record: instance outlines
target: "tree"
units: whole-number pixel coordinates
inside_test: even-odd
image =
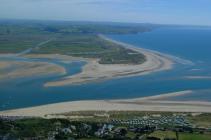
[[[176,140],[179,140],[179,133],[180,132],[176,131]]]

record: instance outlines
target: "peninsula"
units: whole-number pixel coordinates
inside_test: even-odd
[[[69,26],[59,25],[50,25],[43,23],[43,26],[31,23],[27,24],[29,26],[24,26],[24,24],[17,25],[15,24],[7,25],[3,25],[0,31],[2,39],[0,47],[0,51],[2,59],[0,60],[2,74],[1,79],[9,78],[11,79],[15,79],[23,77],[37,76],[55,74],[59,74],[62,76],[53,81],[47,81],[44,85],[45,87],[58,86],[63,86],[75,84],[80,84],[89,82],[93,82],[115,78],[125,77],[137,75],[142,75],[158,71],[171,69],[174,62],[165,56],[152,51],[136,47],[110,39],[102,34],[109,34],[107,33],[120,34],[144,32],[154,29],[150,26],[135,25],[137,26],[120,25],[122,26],[100,25],[96,24],[94,27],[92,24],[80,25],[82,24],[77,25],[71,24]],[[68,75],[67,70],[64,66],[55,63],[55,59],[61,62],[82,61],[86,62],[80,73],[72,75]],[[12,67],[12,71],[6,71]],[[30,32],[30,36],[25,36]],[[32,70],[28,69],[32,67]]]

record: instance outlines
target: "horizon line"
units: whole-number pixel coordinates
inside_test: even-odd
[[[68,20],[52,19],[32,19],[26,18],[28,19],[18,18],[0,18],[0,21],[5,20],[10,20],[10,21],[14,20],[25,21],[37,21],[46,22],[44,21],[48,22],[46,21],[51,22],[80,22],[84,23],[82,22],[86,23],[84,22],[93,23],[106,23],[121,24],[142,24],[155,25],[159,25],[174,26],[186,26],[201,27],[211,27],[211,25],[207,25],[191,24],[181,24],[165,23],[161,23],[145,22],[133,22],[117,21],[102,21],[86,20]]]

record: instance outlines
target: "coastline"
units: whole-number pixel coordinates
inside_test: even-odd
[[[70,76],[68,76],[60,80],[55,81],[51,82],[47,82],[44,86],[46,87],[63,86],[74,84],[83,84],[83,83],[99,81],[104,80],[116,78],[127,77],[133,76],[144,75],[154,72],[155,72],[172,69],[173,65],[173,61],[166,56],[157,53],[153,51],[147,50],[140,48],[127,44],[110,39],[102,35],[98,35],[102,38],[106,40],[111,42],[116,43],[128,49],[130,49],[140,53],[144,54],[146,58],[146,60],[144,63],[135,65],[123,64],[100,64],[98,63],[99,59],[83,58],[77,58],[79,59],[87,62],[87,64],[82,68],[82,72],[78,74]]]
[[[146,59],[145,63],[135,65],[133,64],[102,64],[98,63],[99,59],[94,58],[90,58],[74,57],[65,55],[55,54],[25,54],[21,57],[26,58],[39,58],[56,59],[62,62],[79,61],[83,61],[87,63],[82,68],[82,72],[74,75],[64,77],[55,81],[49,81],[46,83],[44,83],[44,87],[49,87],[64,86],[74,84],[84,84],[84,83],[100,81],[117,78],[128,77],[142,75],[151,74],[149,73],[165,70],[170,70],[173,66],[173,61],[166,56],[153,51],[147,50],[140,48],[135,47],[129,44],[127,44],[110,39],[102,35],[98,35],[103,39],[120,45],[125,48],[130,49],[145,55]],[[6,76],[12,78],[17,78],[26,77],[32,75],[42,75],[58,73],[65,74],[65,68],[52,63],[43,62],[39,62],[40,66],[37,68],[38,62],[23,62],[15,61],[14,63],[21,66],[15,69],[11,72],[4,73],[4,77]],[[13,64],[13,61],[9,61],[10,64],[3,63],[1,60],[1,69],[7,68]],[[8,54],[6,55],[0,55],[6,58],[12,57],[16,55],[12,54]],[[30,70],[26,70],[29,68]],[[2,80],[1,76],[0,77]]]
[[[26,108],[12,110],[0,111],[0,116],[25,116],[44,117],[50,115],[60,114],[65,113],[77,111],[149,111],[176,112],[190,112],[207,113],[211,113],[211,102],[193,101],[169,101],[167,98],[165,101],[165,98],[185,95],[187,94],[191,94],[192,91],[187,90],[189,91],[183,91],[153,96],[133,99],[119,100],[95,100],[77,101],[58,103],[34,107],[30,107]]]
[[[24,56],[30,58],[38,57],[51,58],[57,57],[56,58],[62,61],[78,60],[87,62],[87,64],[82,68],[82,72],[78,74],[66,77],[60,81],[49,82],[44,85],[45,87],[56,86],[63,86],[73,84],[79,84],[96,81],[116,78],[133,76],[149,74],[153,72],[168,70],[173,67],[173,61],[166,56],[157,53],[153,51],[147,50],[141,48],[137,48],[131,45],[119,42],[113,40],[109,40],[115,43],[120,43],[124,47],[141,53],[145,55],[146,59],[144,63],[138,65],[118,64],[99,64],[97,59],[84,58],[67,56],[63,55],[53,54],[50,55],[46,54],[41,54],[37,56],[32,54]],[[136,111],[164,111],[185,112],[184,108],[189,107],[188,111],[193,112],[205,111],[210,109],[205,108],[202,109],[195,105],[196,108],[192,107],[195,102],[188,103],[172,101],[168,102],[164,100],[156,100],[164,97],[164,95],[158,95],[158,96],[139,98],[135,99],[121,100],[106,100],[78,101],[59,103],[40,106],[20,109],[11,110],[7,111],[1,111],[0,115],[13,116],[35,116],[42,117],[48,114],[55,114],[67,112],[72,111],[82,111],[97,110],[95,111],[103,110],[107,111],[111,110]],[[202,103],[202,107],[207,107],[203,105],[209,105],[209,103]],[[177,96],[181,94],[176,93],[169,96]],[[179,106],[175,108],[175,104]],[[165,95],[166,97],[170,95]],[[156,101],[155,103],[154,98]]]

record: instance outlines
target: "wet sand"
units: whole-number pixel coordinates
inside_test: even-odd
[[[18,78],[34,76],[38,76],[54,74],[65,74],[66,72],[64,68],[57,65],[45,62],[33,62],[15,61],[8,61],[4,60],[6,61],[0,61],[0,80],[7,79],[14,79]]]

